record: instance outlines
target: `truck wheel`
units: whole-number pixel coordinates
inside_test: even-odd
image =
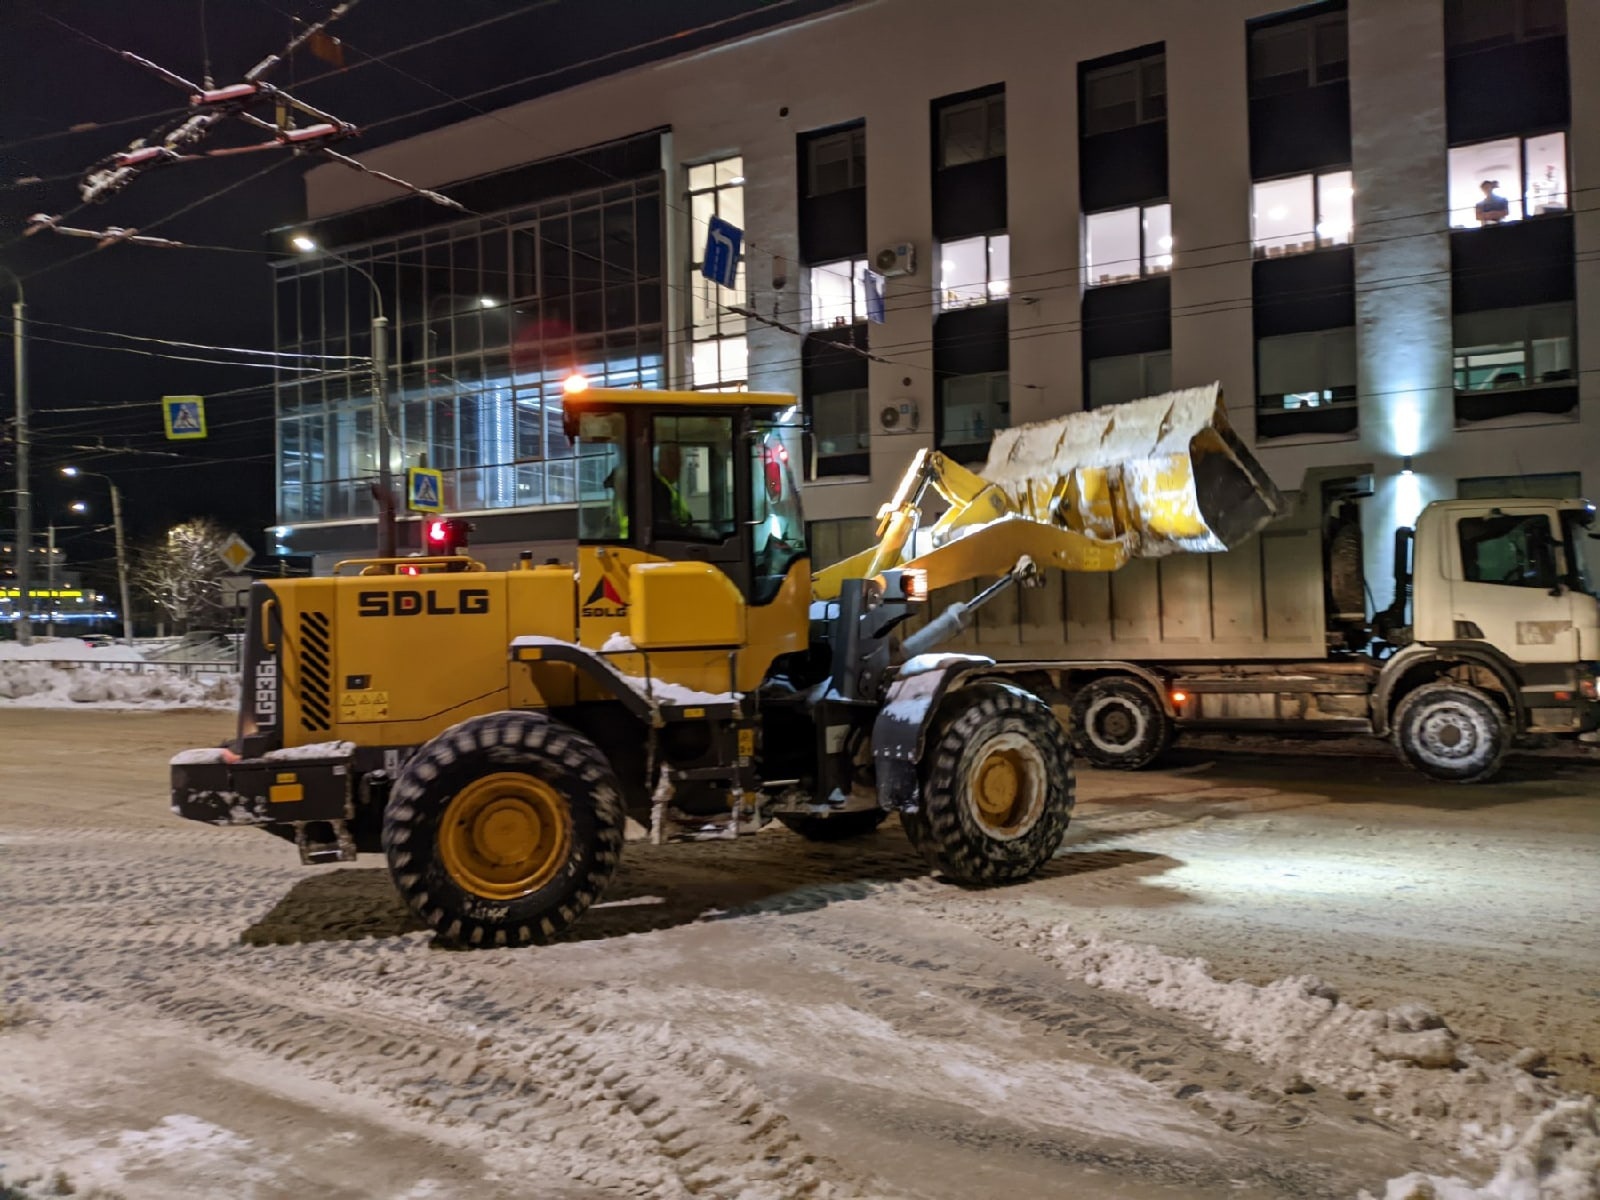
[[[623,843],[625,820],[620,787],[608,761],[592,741],[541,713],[509,711],[468,719],[434,738],[412,757],[394,786],[383,817],[382,843],[395,884],[410,907],[445,940],[465,946],[516,946],[545,943],[571,925],[596,900],[616,869]]]
[[[1395,743],[1408,764],[1434,779],[1464,783],[1481,782],[1495,775],[1510,741],[1510,730],[1504,715],[1491,698],[1477,688],[1446,680],[1427,684],[1408,694],[1398,705],[1393,722]]]
[[[775,818],[788,829],[810,841],[825,842],[838,841],[874,833],[889,814],[880,808],[827,815],[795,814],[777,813]]]
[[[1107,677],[1091,681],[1075,693],[1071,707],[1072,744],[1075,751],[1095,767],[1131,770],[1146,767],[1169,748],[1174,735],[1174,724],[1151,689],[1140,681],[1125,677]]]
[[[930,729],[921,766],[922,786],[918,811],[901,815],[908,836],[932,868],[959,883],[988,885],[1015,881],[1031,875],[1054,855],[1066,832],[1075,798],[1070,744],[1061,724],[1043,701],[1016,688],[991,682],[957,691]]]

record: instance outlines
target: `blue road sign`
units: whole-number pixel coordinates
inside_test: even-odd
[[[713,215],[709,222],[707,239],[701,271],[702,275],[724,287],[731,288],[735,286],[743,234],[741,229]]]
[[[407,507],[412,511],[435,513],[442,511],[442,472],[436,469],[422,468],[409,468],[407,474]]]

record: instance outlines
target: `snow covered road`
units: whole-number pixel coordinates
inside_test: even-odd
[[[1042,878],[1000,892],[958,890],[927,877],[892,821],[878,836],[814,847],[777,827],[733,845],[629,845],[615,886],[572,934],[553,948],[464,954],[436,949],[395,900],[380,862],[300,868],[291,847],[262,833],[188,825],[168,815],[165,762],[175,748],[215,742],[230,719],[220,713],[7,710],[0,712],[0,1196],[54,1194],[56,1171],[80,1194],[106,1197],[1351,1197],[1418,1170],[1502,1199],[1595,1197],[1592,1110],[1553,1107],[1600,1084],[1600,778],[1590,767],[1531,763],[1480,790],[1430,785],[1382,760],[1185,753],[1168,770],[1131,776],[1084,773],[1069,843]],[[1542,1185],[1506,1175],[1487,1192],[1505,1144],[1547,1111],[1544,1144],[1509,1159],[1545,1175]]]

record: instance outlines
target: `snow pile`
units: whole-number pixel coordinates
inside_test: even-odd
[[[731,692],[705,692],[682,685],[657,679],[649,679],[619,674],[618,678],[639,696],[656,703],[678,706],[702,704],[727,704],[735,702],[735,695]]]
[[[611,634],[600,648],[602,653],[615,653],[636,651],[637,647],[630,637],[619,632]]]
[[[25,646],[13,641],[0,642],[0,661],[143,662],[145,657],[137,650],[120,644],[91,647],[79,638],[59,638],[35,637],[30,645]]]
[[[28,707],[70,707],[78,705],[112,707],[168,708],[187,707],[232,707],[238,700],[238,681],[233,677],[193,678],[166,671],[140,671],[78,669],[22,660],[0,660],[0,701]]]
[[[1214,978],[1205,959],[1172,957],[1151,947],[1076,932],[1062,924],[1043,934],[1037,949],[1073,975],[1096,987],[1132,996],[1195,1020],[1234,1048],[1278,1069],[1286,1090],[1315,1085],[1366,1098],[1375,1113],[1432,1140],[1458,1140],[1465,1154],[1500,1157],[1499,1173],[1481,1192],[1460,1181],[1414,1176],[1391,1182],[1386,1200],[1600,1200],[1600,1137],[1593,1100],[1574,1101],[1513,1062],[1488,1062],[1458,1038],[1428,1006],[1414,1000],[1385,1011],[1358,1008],[1340,1001],[1335,989],[1308,975],[1257,986],[1240,980],[1224,983]]]

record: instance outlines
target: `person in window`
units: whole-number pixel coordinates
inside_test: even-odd
[[[1501,223],[1509,218],[1509,203],[1506,198],[1498,194],[1496,190],[1499,186],[1499,181],[1485,180],[1480,185],[1484,197],[1475,205],[1476,216],[1482,226]]]
[[[658,537],[680,536],[693,531],[694,519],[678,488],[682,463],[680,447],[674,442],[661,444],[657,452],[656,470],[652,480],[652,504],[655,532]]]

